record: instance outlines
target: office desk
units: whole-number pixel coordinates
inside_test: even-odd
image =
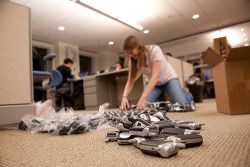
[[[109,103],[109,108],[115,108],[119,106],[120,106],[122,96],[125,85],[127,80],[128,74],[128,69],[121,69],[123,70],[108,72],[102,73],[97,75],[89,76],[83,78],[84,82],[84,97],[85,109],[98,109],[100,105],[101,105],[107,102]],[[136,104],[140,97],[142,93],[144,86],[143,77],[141,76],[135,83],[134,87],[132,91],[128,97],[130,104]]]

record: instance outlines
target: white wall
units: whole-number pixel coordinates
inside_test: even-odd
[[[108,70],[111,68],[109,67],[114,67],[116,63],[119,59],[119,55],[115,53],[107,51],[103,52],[99,52],[97,55],[96,60],[97,67],[96,65],[96,70]]]
[[[212,47],[213,49],[213,38],[211,35],[211,33],[205,33],[207,34],[198,35],[170,42],[168,42],[163,44],[159,44],[164,54],[168,52],[170,52],[171,53],[173,57],[177,57],[181,56],[195,53],[199,53],[206,50],[208,47]]]

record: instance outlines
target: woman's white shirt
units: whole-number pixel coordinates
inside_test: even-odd
[[[147,67],[144,66],[143,69],[142,73],[146,76],[146,79],[147,83],[150,79],[152,74],[152,65],[154,61],[158,61],[158,60],[162,61],[161,66],[160,74],[158,80],[156,84],[158,86],[162,85],[166,83],[170,80],[174,78],[177,78],[177,75],[173,68],[166,59],[159,46],[155,45],[149,45],[145,47],[147,48],[146,49],[145,53],[146,57],[146,63]]]

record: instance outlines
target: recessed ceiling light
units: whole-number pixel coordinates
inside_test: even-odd
[[[241,31],[244,31],[244,28],[241,28]]]
[[[247,34],[243,34],[244,38],[246,35]]]
[[[245,43],[244,46],[249,46],[249,43]]]
[[[61,26],[60,27],[59,25],[58,30],[63,31],[65,30],[65,27]]]
[[[144,30],[143,32],[144,34],[148,34],[149,32],[149,30]]]
[[[113,45],[114,43],[115,42],[111,41],[110,40],[109,45]]]
[[[191,17],[194,19],[198,19],[199,18],[199,14],[195,14]]]

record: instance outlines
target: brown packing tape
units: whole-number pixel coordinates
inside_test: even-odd
[[[230,114],[249,114],[250,112],[250,90],[247,90],[247,88],[246,83],[237,83],[237,84],[233,86],[233,90],[228,92],[229,93],[230,109],[231,110]]]

